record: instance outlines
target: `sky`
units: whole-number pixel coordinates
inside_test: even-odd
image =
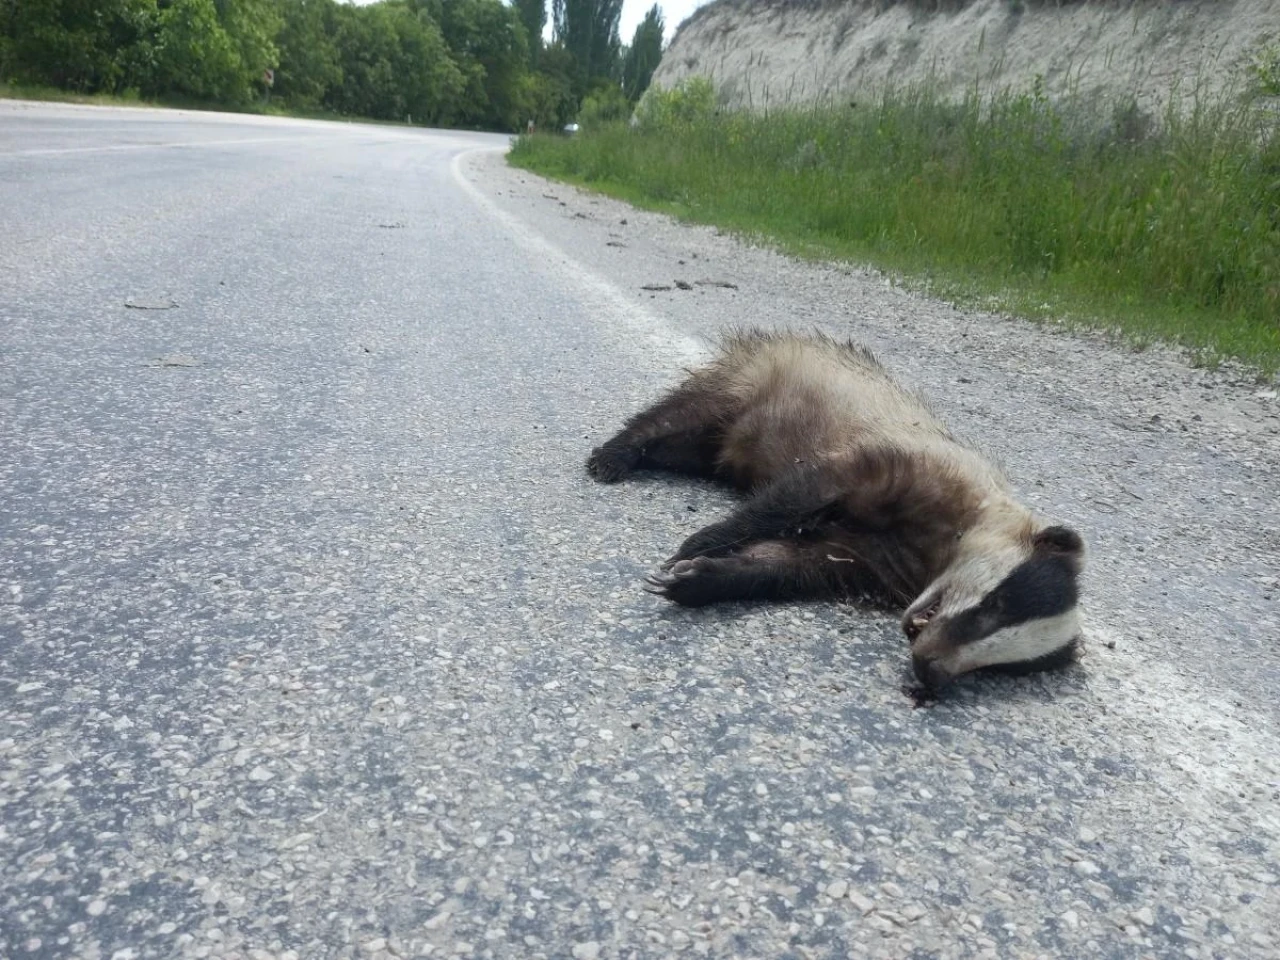
[[[658,3],[663,12],[666,29],[665,38],[669,43],[678,25],[696,9],[705,4],[709,0],[624,0],[619,32],[622,41],[625,45],[632,39],[635,29],[654,2]],[[364,5],[377,0],[352,0],[359,5]],[[546,35],[550,38],[550,24]],[[548,17],[550,12],[550,3],[548,3]]]
[[[629,43],[633,36],[635,29],[654,2],[658,3],[664,15],[666,41],[670,42],[679,24],[708,0],[624,0],[619,32],[623,44]]]

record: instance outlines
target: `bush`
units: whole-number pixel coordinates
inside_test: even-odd
[[[1280,40],[1261,47],[1255,54],[1250,67],[1257,92],[1265,96],[1280,96]]]
[[[606,124],[624,121],[632,114],[632,106],[620,87],[610,84],[599,89],[585,98],[579,111],[578,122],[583,130],[591,130]]]
[[[669,89],[650,87],[636,108],[636,120],[643,129],[676,131],[702,125],[710,121],[716,114],[716,94],[714,85],[709,78],[698,76],[681,81]]]

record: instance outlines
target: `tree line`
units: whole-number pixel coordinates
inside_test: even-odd
[[[332,0],[0,0],[0,78],[79,92],[190,100],[240,106],[271,97],[294,109],[445,126],[522,130],[528,121],[555,129],[576,117],[585,102],[594,118],[623,116],[646,89],[662,52],[663,16],[655,4],[626,46],[618,35],[622,0],[551,0],[552,42],[542,40],[549,13],[542,0],[384,0],[361,7]]]

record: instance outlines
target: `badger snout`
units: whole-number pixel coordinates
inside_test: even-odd
[[[943,590],[937,589],[921,596],[907,611],[902,621],[902,628],[911,646],[913,671],[918,682],[932,695],[950,683],[955,674],[940,662],[941,657],[946,651],[941,642],[945,631],[945,621],[939,615],[943,599]]]
[[[931,692],[937,692],[949,684],[954,678],[953,674],[937,661],[916,654],[912,659],[913,672],[918,682]]]

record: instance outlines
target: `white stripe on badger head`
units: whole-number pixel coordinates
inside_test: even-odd
[[[958,615],[976,606],[1002,583],[1020,564],[1028,559],[1026,551],[1014,544],[1002,542],[975,544],[981,533],[970,536],[970,542],[966,547],[975,551],[971,556],[967,556],[943,573],[940,581],[943,585],[943,598],[938,614],[939,618]]]
[[[1002,664],[1026,663],[1055,652],[1080,635],[1080,623],[1077,609],[1073,608],[1061,614],[1022,622],[1002,629],[978,641],[956,648],[954,668],[961,672]]]

